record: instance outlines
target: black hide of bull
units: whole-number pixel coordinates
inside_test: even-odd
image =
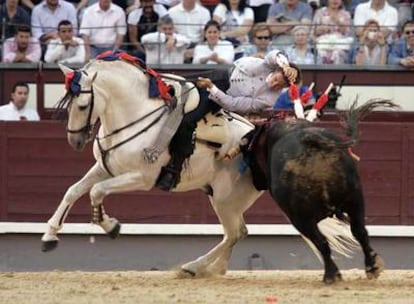
[[[288,217],[297,230],[314,244],[321,254],[325,265],[324,283],[332,283],[341,279],[341,275],[336,265],[331,258],[331,250],[325,236],[319,231],[317,223],[324,218],[334,216],[342,220],[346,219],[350,222],[352,234],[360,244],[364,252],[366,271],[368,278],[377,278],[381,269],[383,261],[370,246],[364,219],[365,215],[363,194],[359,176],[357,162],[350,154],[348,148],[356,141],[345,142],[332,131],[317,127],[304,120],[292,120],[288,121],[275,121],[269,126],[263,126],[260,134],[253,144],[250,165],[254,174],[254,181],[257,188],[270,190],[271,195]]]

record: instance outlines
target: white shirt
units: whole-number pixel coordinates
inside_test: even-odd
[[[50,32],[56,32],[59,22],[63,20],[69,20],[72,24],[75,36],[76,35],[78,26],[77,19],[77,15],[76,10],[73,4],[63,0],[59,0],[56,9],[53,11],[49,9],[45,1],[43,1],[34,7],[31,14],[31,24],[32,36],[38,39],[43,35]]]
[[[281,92],[268,88],[266,79],[270,73],[274,72],[281,62],[288,60],[279,50],[273,50],[266,55],[264,59],[252,57],[243,57],[234,62],[234,68],[230,76],[230,86],[226,93],[214,86],[210,90],[209,98],[221,105],[224,109],[242,114],[251,113],[258,113],[262,111],[271,109]]]
[[[145,46],[146,54],[146,63],[149,64],[183,64],[184,60],[184,53],[187,47],[191,42],[188,37],[178,34],[174,34],[173,36],[176,41],[175,48],[170,52],[167,51],[165,47],[166,37],[165,33],[155,32],[143,35],[141,39],[141,43]]]
[[[83,39],[76,37],[72,38],[79,44],[76,47],[70,46],[66,49],[62,42],[61,38],[54,39],[49,42],[45,55],[45,62],[50,63],[85,63],[85,48]]]
[[[188,37],[192,42],[197,43],[203,41],[203,30],[206,23],[211,19],[210,12],[204,7],[196,3],[194,9],[190,11],[186,11],[181,3],[173,7],[168,10],[168,14],[173,20],[177,33],[181,34]]]
[[[124,12],[121,7],[111,3],[110,8],[105,11],[101,10],[98,2],[86,9],[82,19],[80,30],[80,34],[89,36],[92,45],[96,45],[100,47],[106,47],[114,45],[116,41],[117,34],[122,35],[126,35],[126,17]]]
[[[193,61],[194,64],[201,64],[200,59],[208,56],[212,54],[212,53],[216,53],[218,56],[226,61],[225,64],[229,64],[233,63],[235,54],[234,47],[230,41],[224,40],[219,40],[217,44],[212,48],[207,44],[200,44],[196,46],[194,50]],[[208,60],[205,64],[216,64],[216,62]]]
[[[133,25],[137,25],[143,13],[143,8],[139,7],[141,8],[137,8],[131,11],[128,15],[127,23]],[[155,13],[157,13],[159,17],[160,18],[168,14],[167,10],[164,5],[160,4],[156,3],[158,4],[154,4],[153,8]]]
[[[244,21],[247,20],[254,22],[254,11],[250,7],[246,7],[241,15],[239,11],[232,11],[228,12],[227,7],[223,4],[219,4],[215,9],[213,13],[213,16],[215,16],[219,17],[221,21],[222,31],[233,30],[239,26],[243,25]],[[227,13],[229,14],[232,19],[234,19],[235,23],[233,26],[226,25],[227,17]],[[248,42],[249,40],[247,34],[241,42]]]
[[[384,6],[380,11],[376,11],[371,8],[372,3],[371,1],[364,3],[358,4],[355,10],[354,19],[354,26],[364,26],[365,22],[370,19],[374,19],[374,20],[378,21],[379,25],[388,27],[393,32],[396,30],[398,22],[398,14],[397,10],[386,2]]]
[[[10,103],[6,105],[0,106],[0,120],[9,121],[16,121],[25,120],[21,118],[24,118],[30,121],[37,121],[41,120],[36,110],[25,107],[19,110],[16,107],[13,103],[14,102],[10,102]]]

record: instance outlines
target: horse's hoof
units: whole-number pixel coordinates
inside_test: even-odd
[[[342,277],[341,273],[337,272],[336,274],[332,276],[325,274],[323,280],[324,283],[328,285],[330,285],[340,281],[342,281]]]
[[[366,270],[366,275],[368,279],[377,279],[382,271],[385,269],[385,263],[383,259],[377,254],[375,257],[374,265],[371,267],[367,267]]]
[[[53,250],[57,247],[58,243],[58,241],[57,240],[53,240],[51,241],[42,241],[42,245],[41,248],[42,252],[48,252]]]
[[[118,223],[116,223],[112,230],[109,233],[108,231],[108,236],[109,234],[110,238],[115,239],[119,236],[121,227],[122,226]]]
[[[190,270],[182,268],[180,268],[177,274],[177,277],[183,279],[194,278],[196,277],[196,273]]]

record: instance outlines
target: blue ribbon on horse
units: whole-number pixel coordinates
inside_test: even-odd
[[[79,71],[73,71],[65,76],[65,84],[66,90],[68,90],[70,94],[75,96],[79,96],[81,92],[81,86],[79,82],[81,78],[81,72]]]

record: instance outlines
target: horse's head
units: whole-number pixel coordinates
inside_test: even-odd
[[[96,106],[95,104],[93,83],[97,75],[96,72],[90,74],[85,70],[73,70],[59,63],[60,68],[65,75],[66,94],[60,103],[61,108],[66,108],[68,112],[67,133],[69,144],[76,150],[82,150],[87,142],[91,139],[93,128],[98,119],[98,115],[95,110]]]

